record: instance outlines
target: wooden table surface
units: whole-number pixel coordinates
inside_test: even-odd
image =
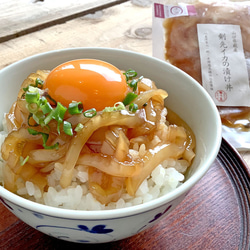
[[[109,47],[130,50],[152,56],[152,41],[151,37],[152,19],[152,7],[149,0],[119,1],[111,0],[89,1],[49,1],[22,1],[18,0],[14,1],[2,0],[0,14],[0,69],[14,62],[32,55],[52,50],[77,47]],[[225,225],[218,223],[221,212],[217,210],[210,214],[212,222],[205,218],[201,219],[200,212],[205,214],[204,207],[214,210],[217,206],[209,199],[221,197],[220,190],[229,195],[233,192],[234,188],[230,189],[232,185],[230,179],[220,167],[224,168],[224,163],[216,161],[206,177],[217,184],[222,183],[221,187],[212,193],[210,198],[206,193],[199,193],[199,199],[204,202],[202,207],[195,198],[199,192],[199,187],[203,189],[207,179],[200,182],[184,201],[184,206],[179,208],[175,214],[168,221],[168,229],[163,230],[165,221],[156,226],[153,230],[149,230],[129,239],[115,243],[102,245],[102,249],[151,249],[158,246],[158,249],[176,249],[180,247],[187,249],[192,246],[196,249],[226,249],[220,246],[213,248],[217,244],[225,243],[224,245],[228,249],[238,249],[240,237],[233,239],[234,244],[228,245],[224,241],[229,240],[231,232],[227,226],[232,226],[238,236],[240,217],[236,214],[227,216]],[[4,206],[0,203],[0,249],[20,249],[26,247],[30,249],[59,249],[64,246],[63,242],[44,235],[26,225],[9,212]],[[173,238],[180,231],[184,240],[194,236],[194,230],[199,230],[197,225],[189,225],[190,230],[185,229],[179,230],[181,226],[178,213],[183,217],[192,215],[193,219],[188,219],[190,224],[195,223],[194,219],[200,219],[199,224],[203,230],[210,228],[208,233],[195,232],[197,241],[188,245],[178,245]],[[243,160],[240,164],[250,171],[250,152],[244,151],[234,157],[234,161]],[[229,200],[223,200],[218,207],[222,211],[228,204],[232,210],[237,212],[239,208]],[[219,225],[224,228],[224,234],[217,235],[214,227]],[[165,238],[169,233],[172,246],[165,247]],[[194,201],[196,205],[194,211],[189,210]],[[217,238],[225,237],[223,242]],[[68,242],[65,246],[72,246]],[[159,243],[154,243],[153,238]],[[219,177],[214,180],[215,175]],[[177,240],[181,239],[180,234]],[[202,237],[198,241],[197,237]]]

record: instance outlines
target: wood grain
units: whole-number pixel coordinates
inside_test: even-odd
[[[250,176],[246,166],[237,153],[224,140],[221,149],[217,158],[208,172],[190,192],[182,203],[170,214],[153,227],[135,236],[122,240],[116,242],[94,245],[95,249],[119,249],[123,250],[130,249],[140,250],[163,249],[173,250],[180,249],[234,249],[247,250],[250,246],[250,193],[249,180]],[[1,227],[0,234],[0,249],[60,249],[64,248],[85,249],[93,249],[93,245],[84,245],[67,242],[50,237],[39,232],[17,219],[5,208],[1,204],[0,209],[1,215],[9,218],[10,222]],[[241,174],[234,174],[239,171]],[[4,221],[0,218],[0,222]]]
[[[39,30],[56,24],[63,23],[69,20],[109,7],[126,1],[128,0],[86,0],[82,1],[78,0],[70,0],[40,1],[8,0],[1,0],[0,17],[1,22],[0,31],[0,42],[3,42],[13,38]]]
[[[0,63],[0,69],[14,62],[38,53],[65,48],[76,47],[108,47],[124,49],[140,52],[148,55],[152,55],[151,25],[152,11],[151,7],[145,8],[134,5],[130,2],[127,2],[122,4],[100,11],[94,15],[89,15],[71,20],[63,24],[59,24],[15,39],[12,39],[6,42],[0,43],[1,58]]]

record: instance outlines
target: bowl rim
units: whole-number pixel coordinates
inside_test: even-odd
[[[180,186],[168,193],[162,196],[140,205],[135,205],[130,207],[107,210],[100,210],[90,211],[59,208],[53,207],[35,202],[29,200],[10,192],[0,185],[0,197],[28,210],[49,216],[71,219],[78,219],[95,220],[102,219],[119,218],[142,213],[164,205],[168,202],[172,201],[185,194],[204,176],[215,159],[219,151],[222,139],[221,132],[221,120],[216,106],[207,92],[200,84],[185,72],[167,62],[154,57],[136,52],[121,49],[100,47],[78,47],[74,48],[66,48],[39,53],[25,58],[11,64],[0,70],[0,75],[11,68],[30,60],[34,60],[41,57],[45,57],[62,53],[74,51],[85,51],[102,52],[100,51],[112,52],[137,56],[162,64],[164,64],[170,69],[177,73],[185,75],[185,77],[190,79],[192,83],[198,87],[204,96],[208,99],[215,116],[216,126],[217,127],[216,132],[214,146],[209,155],[208,159],[203,164],[203,168],[198,171],[187,180]]]

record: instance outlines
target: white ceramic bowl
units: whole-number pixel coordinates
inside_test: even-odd
[[[69,60],[83,58],[93,58],[103,60],[113,64],[121,69],[127,69],[131,68],[137,71],[139,75],[142,75],[155,81],[158,87],[166,90],[169,94],[165,104],[174,111],[187,122],[195,134],[197,143],[196,150],[196,156],[187,179],[184,184],[179,187],[175,190],[161,197],[142,205],[114,210],[102,211],[76,211],[50,207],[33,202],[20,197],[8,191],[0,186],[0,198],[4,205],[19,218],[36,229],[46,234],[62,239],[74,242],[99,243],[114,241],[134,235],[158,222],[164,216],[170,213],[184,198],[187,193],[202,177],[207,171],[215,159],[219,150],[221,141],[221,127],[220,118],[213,102],[205,90],[193,79],[183,72],[167,63],[155,58],[132,52],[120,50],[103,48],[74,48],[48,52],[37,55],[24,59],[5,68],[0,71],[0,120],[2,120],[4,112],[8,111],[11,105],[15,101],[21,83],[30,73],[40,69],[51,69],[60,64]]]

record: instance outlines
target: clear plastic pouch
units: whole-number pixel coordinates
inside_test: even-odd
[[[250,89],[249,85],[250,65],[250,2],[245,1],[241,2],[223,1],[216,2],[206,1],[186,1],[181,3],[177,1],[159,0],[153,3],[153,56],[167,61],[181,69],[190,75],[200,83],[209,93],[214,100],[218,108],[223,124],[223,137],[239,150],[250,150]]]

